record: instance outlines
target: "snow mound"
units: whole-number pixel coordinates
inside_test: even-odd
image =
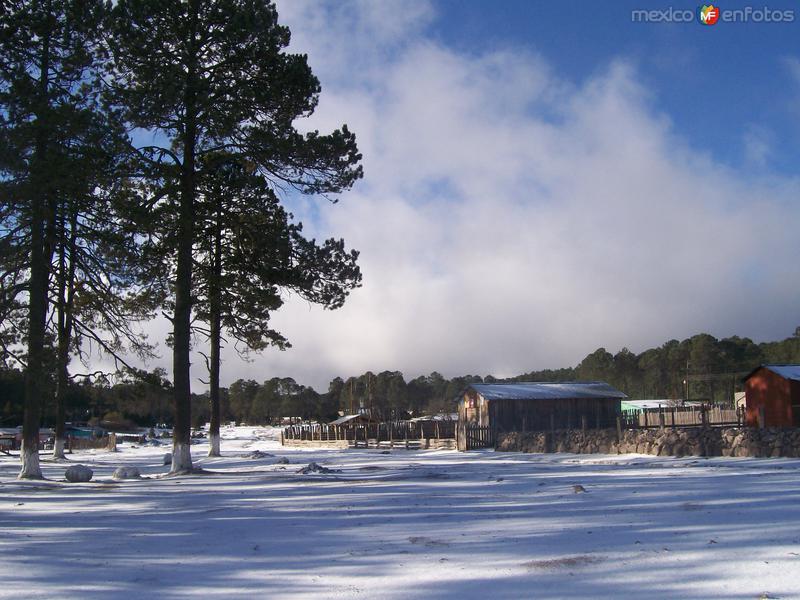
[[[330,469],[323,466],[319,465],[315,462],[310,462],[307,466],[302,468],[297,471],[297,473],[303,474],[318,473],[323,474],[336,473],[341,472],[340,470]]]
[[[279,458],[278,458],[276,462],[276,464],[280,464],[284,465],[286,464],[290,464],[290,460],[287,457],[283,456]]]
[[[117,480],[132,479],[137,479],[141,478],[141,475],[139,469],[135,467],[119,467],[112,473],[112,478]]]
[[[80,482],[87,482],[91,480],[93,476],[93,471],[87,466],[78,464],[68,467],[65,472],[65,479],[69,482],[73,483]]]

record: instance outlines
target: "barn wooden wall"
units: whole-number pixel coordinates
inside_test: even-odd
[[[565,399],[539,400],[493,400],[489,402],[489,423],[498,431],[545,431],[553,428],[558,429],[581,428],[584,416],[587,428],[616,428],[616,419],[621,413],[619,399],[603,399],[567,398]]]
[[[793,382],[766,368],[761,368],[748,378],[745,383],[746,401],[746,423],[750,426],[757,426],[759,409],[763,407],[766,427],[791,427],[800,424],[800,413],[795,419],[793,414],[792,405],[800,405],[800,382]]]

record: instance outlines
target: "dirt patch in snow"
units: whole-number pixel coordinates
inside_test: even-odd
[[[330,469],[320,465],[315,462],[310,462],[307,466],[302,468],[297,471],[297,473],[303,474],[320,473],[318,474],[340,473],[341,470],[334,469]]]
[[[408,538],[408,540],[411,544],[418,545],[422,545],[426,547],[438,547],[449,546],[449,544],[445,542],[437,540],[422,536],[413,536]]]
[[[602,562],[604,558],[591,555],[577,555],[573,556],[568,556],[554,559],[529,561],[521,565],[529,569],[544,570],[568,569],[582,567]]]
[[[261,459],[269,457],[273,457],[274,455],[269,453],[263,452],[259,450],[254,451],[247,454],[243,455],[244,458],[255,459]]]

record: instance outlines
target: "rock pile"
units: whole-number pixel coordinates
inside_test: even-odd
[[[314,462],[310,462],[307,466],[302,468],[297,471],[297,473],[304,474],[308,474],[315,473],[324,474],[337,473],[342,471],[335,469],[330,469]]]
[[[127,467],[119,467],[115,469],[111,477],[116,480],[137,479],[141,478],[140,470],[136,467],[129,466]]]
[[[68,467],[65,472],[65,479],[69,482],[73,483],[84,482],[89,482],[93,476],[93,470],[86,466],[78,464]]]

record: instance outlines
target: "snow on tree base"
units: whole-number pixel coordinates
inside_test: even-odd
[[[39,480],[44,479],[40,466],[38,449],[30,449],[25,447],[24,440],[23,445],[20,453],[22,464],[21,470],[18,476],[18,479],[34,479]]]
[[[220,447],[220,434],[209,434],[209,446],[208,457],[217,457],[221,456]]]
[[[66,440],[62,438],[56,438],[54,442],[52,458],[58,460],[66,460],[65,451]]]
[[[169,474],[173,475],[180,474],[190,474],[193,470],[191,456],[190,445],[176,442],[173,447],[171,466]]]

